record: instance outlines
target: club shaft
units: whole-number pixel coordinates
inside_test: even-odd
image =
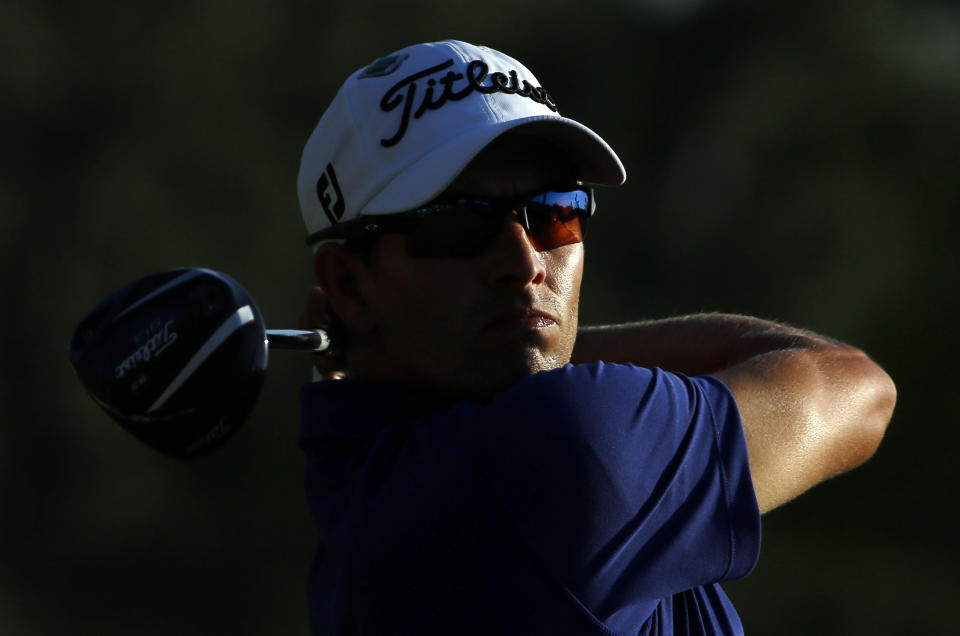
[[[324,330],[318,329],[312,330],[266,329],[268,343],[271,350],[290,350],[316,353],[320,353],[329,349],[330,341],[328,334]]]

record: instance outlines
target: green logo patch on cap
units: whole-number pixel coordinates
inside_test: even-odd
[[[359,76],[359,79],[371,77],[380,77],[388,75],[395,71],[399,66],[408,56],[406,53],[401,55],[392,55],[380,58],[368,65]]]

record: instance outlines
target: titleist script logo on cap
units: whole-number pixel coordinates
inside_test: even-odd
[[[498,72],[490,73],[488,64],[482,60],[473,60],[466,66],[466,75],[452,70],[438,78],[432,77],[454,65],[454,60],[450,59],[444,62],[413,73],[394,84],[382,97],[379,107],[385,112],[390,112],[402,106],[400,123],[394,135],[380,140],[381,146],[390,147],[400,142],[406,134],[411,118],[419,119],[429,110],[438,110],[451,101],[460,101],[475,92],[483,94],[497,93],[511,94],[530,99],[546,106],[552,111],[557,112],[557,106],[545,89],[520,79],[516,70],[511,70],[507,73]],[[391,73],[402,63],[406,56],[391,56],[376,61],[369,66],[359,78],[378,77]],[[428,78],[424,92],[415,111],[412,105],[417,101],[418,81]],[[466,82],[455,86],[461,80]]]

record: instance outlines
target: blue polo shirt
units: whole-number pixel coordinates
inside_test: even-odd
[[[321,382],[303,386],[301,444],[305,453],[307,495],[320,537],[310,579],[309,602],[314,633],[340,636],[417,634],[630,635],[741,634],[737,613],[717,582],[747,575],[759,555],[760,522],[738,410],[729,389],[713,377],[687,377],[655,369],[601,363],[566,367],[530,376],[488,402],[447,403],[390,386],[346,381]]]

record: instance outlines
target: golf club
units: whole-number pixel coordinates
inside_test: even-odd
[[[121,288],[87,314],[74,329],[68,348],[69,357],[79,379],[93,399],[125,429],[149,445],[171,456],[188,457],[212,451],[235,433],[256,403],[267,366],[268,348],[316,353],[328,350],[330,342],[324,330],[268,330],[252,297],[237,281],[217,271],[199,268],[178,268],[146,276]]]

